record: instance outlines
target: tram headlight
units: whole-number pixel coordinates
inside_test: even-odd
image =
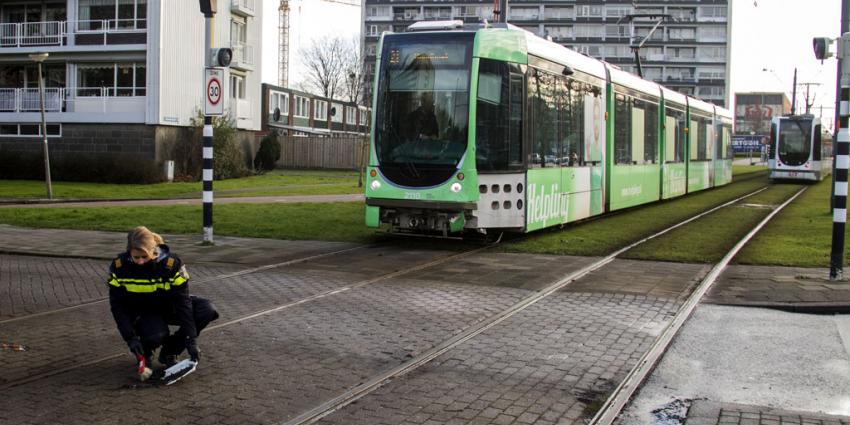
[[[373,180],[371,184],[371,186],[372,190],[376,190],[380,189],[381,185],[381,183],[377,180]]]
[[[456,182],[451,185],[450,190],[455,193],[459,193],[462,189],[462,185],[461,184]]]

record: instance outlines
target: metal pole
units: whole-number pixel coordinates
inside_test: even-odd
[[[44,85],[42,73],[42,62],[38,61],[38,74],[40,101],[41,123],[41,130],[43,141],[44,167],[45,167],[45,177],[48,199],[53,199],[53,195],[49,160],[48,141],[46,128],[45,109],[45,104]]]
[[[832,247],[830,259],[830,280],[841,280],[843,276],[843,267],[845,228],[847,215],[848,171],[850,167],[850,129],[848,129],[848,116],[850,116],[850,32],[843,33],[839,41],[838,54],[842,72],[840,76],[840,89],[838,94],[839,104],[839,130],[836,137],[835,150],[835,172],[833,176],[833,214]]]
[[[203,242],[206,244],[213,244],[213,135],[212,116],[205,114],[204,118],[203,137]],[[212,21],[213,15],[205,15],[205,23],[204,62],[204,68],[211,66],[210,52],[212,41]],[[206,87],[204,87],[204,95],[206,96]]]
[[[794,73],[792,87],[792,94],[791,115],[796,115],[796,97],[797,75],[797,69],[795,66],[794,71]]]

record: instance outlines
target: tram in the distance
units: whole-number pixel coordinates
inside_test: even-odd
[[[819,181],[831,173],[833,164],[832,145],[828,140],[823,140],[820,119],[810,115],[795,115],[791,116],[774,117],[771,123],[768,165],[770,178],[778,180],[798,180]]]
[[[447,236],[464,230],[527,232],[714,187],[731,182],[733,114],[726,109],[683,95],[510,25],[465,25],[459,21],[414,23],[405,33],[384,33],[378,51],[373,107],[373,121],[366,193],[366,224],[371,227],[389,225],[393,231]]]

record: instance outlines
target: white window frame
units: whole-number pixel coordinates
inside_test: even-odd
[[[230,83],[231,87],[230,94],[232,99],[246,99],[246,85],[244,76],[235,74],[230,74]]]
[[[345,109],[345,123],[350,124],[356,125],[357,123],[356,124],[357,112],[356,114],[357,109],[354,107],[350,106],[346,106]]]
[[[321,121],[327,121],[328,117],[328,102],[323,100],[316,99],[314,102],[314,119]]]
[[[280,108],[281,115],[289,115],[289,94],[287,93],[272,91],[270,94],[270,108],[269,113],[274,113],[275,108]]]
[[[294,96],[295,106],[294,116],[301,118],[309,118],[310,104],[310,99],[302,96],[296,95]]]
[[[16,126],[16,134],[0,134],[0,137],[19,138],[31,138],[42,137],[41,130],[41,123],[0,123],[0,127],[7,126]],[[62,123],[53,123],[47,125],[48,132],[47,137],[50,138],[62,137]],[[38,129],[38,134],[21,134],[21,126],[36,126]],[[60,132],[51,134],[50,129],[55,127],[58,126]]]

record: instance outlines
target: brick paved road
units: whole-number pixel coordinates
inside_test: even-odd
[[[111,356],[102,362],[4,389],[0,404],[0,422],[31,423],[273,423],[292,418],[364,381],[407,360],[586,263],[591,259],[531,255],[479,254],[206,332],[201,339],[202,365],[194,375],[172,387],[157,388],[134,381],[132,358],[125,352],[104,301],[57,313],[0,323],[0,335],[31,345],[32,350],[24,353],[0,352],[0,385],[63,366]],[[680,282],[679,292],[685,291],[703,268],[622,261],[590,277],[581,292],[563,292],[528,309],[420,369],[326,419],[330,422],[395,423],[401,418],[412,423],[447,420],[483,422],[568,421],[582,416],[622,377],[678,303],[674,282]],[[448,255],[444,252],[410,250],[398,252],[398,247],[375,247],[307,263],[193,285],[193,292],[213,299],[223,316],[218,323],[324,291],[358,282],[379,272],[398,270]],[[63,280],[90,279],[104,285],[96,270],[105,266],[95,261],[82,268],[72,260],[45,258],[27,263],[31,258],[0,256],[4,260],[28,264],[30,275],[53,277],[60,266]],[[667,297],[606,293],[606,285],[621,285],[635,277],[635,268],[642,265],[637,276],[666,282]],[[192,268],[195,277],[214,275],[212,270],[201,264]],[[10,276],[23,281],[14,270]]]
[[[428,365],[400,378],[357,402],[323,419],[322,423],[357,424],[492,424],[571,423],[589,417],[625,375],[654,340],[661,328],[680,306],[679,297],[703,271],[703,267],[618,260],[582,281],[581,288],[597,288],[595,293],[577,292],[570,288],[545,299],[440,357]],[[667,288],[677,296],[663,298],[641,295],[603,293],[605,287],[621,287],[637,276],[648,281],[667,282]],[[671,281],[679,281],[679,291],[673,291]]]
[[[184,401],[176,402],[167,391],[146,391],[138,409],[131,402],[141,392],[125,387],[131,384],[129,359],[122,358],[12,388],[0,403],[0,419],[27,418],[26,412],[38,412],[31,418],[33,423],[58,421],[71,413],[82,422],[109,422],[119,410],[131,415],[130,423],[150,418],[150,414],[136,411],[154,403],[176,403],[189,408],[200,418],[244,423],[247,417],[263,422],[289,417],[309,408],[318,400],[333,396],[374,373],[416,354],[480,319],[513,303],[526,291],[506,288],[451,284],[418,280],[396,280],[385,284],[375,284],[348,293],[343,297],[329,298],[205,334],[200,344],[205,347],[204,366],[191,383],[194,390],[206,388],[248,395],[238,406],[223,408],[218,399],[202,391]],[[241,276],[238,281],[199,286],[195,292],[215,299],[226,320],[245,311],[258,309],[258,303],[278,304],[282,293],[298,287],[299,278],[309,285],[331,285],[335,279],[323,268],[311,274],[272,272]],[[21,326],[15,331],[22,333],[35,327],[40,329],[60,327],[47,355],[70,350],[66,361],[75,361],[80,346],[90,347],[88,351],[108,350],[110,344],[121,347],[104,302],[98,308],[75,309],[88,315],[74,318],[66,329],[59,323],[38,323],[33,326]],[[86,344],[67,344],[69,339],[84,338],[93,330],[80,322],[87,320],[103,334]],[[104,410],[97,401],[110,400],[122,405],[122,409]],[[5,358],[2,370],[22,370],[11,366]],[[37,352],[33,350],[18,357],[32,359]],[[160,417],[154,421],[167,422],[167,418]],[[23,368],[24,373],[32,373],[31,368]],[[66,345],[58,350],[55,343]]]

